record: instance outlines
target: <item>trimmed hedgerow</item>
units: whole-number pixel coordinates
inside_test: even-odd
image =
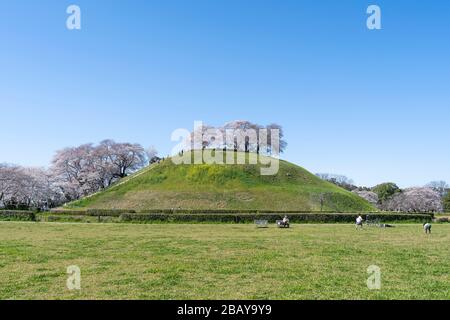
[[[316,215],[325,214],[348,214],[353,215],[357,214],[370,215],[390,215],[388,216],[403,214],[410,216],[412,215],[408,213],[390,212],[366,212],[362,213],[359,211],[351,212],[324,211],[320,211],[322,212],[307,210],[309,211],[293,210],[250,210],[214,209],[154,209],[150,210],[135,211],[131,210],[122,210],[126,213],[153,214],[239,214],[277,214],[281,215],[290,214],[312,214]],[[414,214],[425,215],[430,215],[430,213],[422,213],[418,212]]]
[[[149,210],[145,210],[139,211],[136,213],[149,214],[268,214],[266,213],[275,214],[289,214],[308,213],[312,213],[311,210],[306,211],[292,210],[287,211],[285,210],[259,210],[245,209],[241,210],[227,209],[153,209]],[[335,213],[335,211],[324,211],[320,213]]]
[[[137,212],[133,210],[113,209],[88,209],[87,211],[87,215],[90,216],[105,216],[116,217],[120,217],[121,214],[126,213],[133,213]]]
[[[283,218],[283,214],[264,213],[258,214],[176,214],[148,213],[144,214],[140,213],[125,213],[120,216],[120,220],[124,222],[209,222],[242,223],[251,223],[257,220],[267,220],[272,223]],[[323,213],[319,214],[307,213],[297,213],[288,215],[291,223],[353,223],[358,214],[337,214]],[[379,219],[383,222],[420,222],[431,221],[432,215],[416,214],[370,214],[371,219]],[[364,213],[363,218],[368,216]]]
[[[118,217],[124,213],[133,213],[137,212],[133,210],[115,209],[96,209],[78,210],[58,209],[54,209],[50,211],[50,212],[55,215],[67,215],[88,216],[92,216],[96,217],[101,216]]]
[[[119,217],[103,216],[98,216],[76,215],[71,215],[63,214],[55,215],[51,214],[37,214],[36,220],[40,222],[65,222],[88,223],[110,223],[119,222]]]
[[[78,215],[82,216],[83,215],[87,215],[87,210],[77,210],[59,209],[51,209],[50,212],[51,213],[55,215]]]
[[[24,211],[4,210],[0,210],[0,220],[5,221],[35,221],[36,217],[34,212],[32,211]]]

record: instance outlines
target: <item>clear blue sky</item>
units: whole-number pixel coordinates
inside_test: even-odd
[[[54,0],[0,0],[0,161],[46,167],[57,149],[108,138],[156,146],[162,154],[168,154],[176,143],[170,141],[170,133],[176,128],[192,128],[195,119],[216,125],[239,118],[263,124],[276,122],[284,126],[289,146],[283,157],[312,171],[346,174],[359,184],[368,186],[391,180],[402,186],[421,185],[435,179],[450,180],[450,1],[387,1],[213,0],[152,1]],[[378,4],[382,10],[382,31],[369,31],[366,27],[366,10],[369,4]],[[82,12],[82,31],[66,30],[66,7],[71,4],[80,5]]]

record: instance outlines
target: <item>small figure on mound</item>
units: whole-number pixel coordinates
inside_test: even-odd
[[[431,234],[431,229],[432,227],[431,223],[424,223],[423,226],[424,230],[426,234]]]
[[[356,220],[356,227],[357,229],[360,228],[362,229],[363,227],[363,218],[360,216],[358,216]]]
[[[288,217],[286,216],[284,216],[283,220],[277,221],[277,223],[280,228],[288,228],[290,227],[290,223]]]

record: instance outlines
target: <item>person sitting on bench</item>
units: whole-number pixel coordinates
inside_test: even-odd
[[[287,216],[284,216],[283,221],[282,219],[282,223],[284,226],[288,226],[289,224],[289,220]]]

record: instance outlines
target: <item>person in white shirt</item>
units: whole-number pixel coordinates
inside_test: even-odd
[[[356,220],[356,228],[359,228],[357,227],[363,228],[363,218],[360,216],[358,216]]]
[[[286,216],[285,215],[282,221],[283,226],[288,226],[289,224],[289,218]]]
[[[431,229],[432,227],[431,223],[424,223],[423,226],[424,230],[426,234],[431,234]]]

